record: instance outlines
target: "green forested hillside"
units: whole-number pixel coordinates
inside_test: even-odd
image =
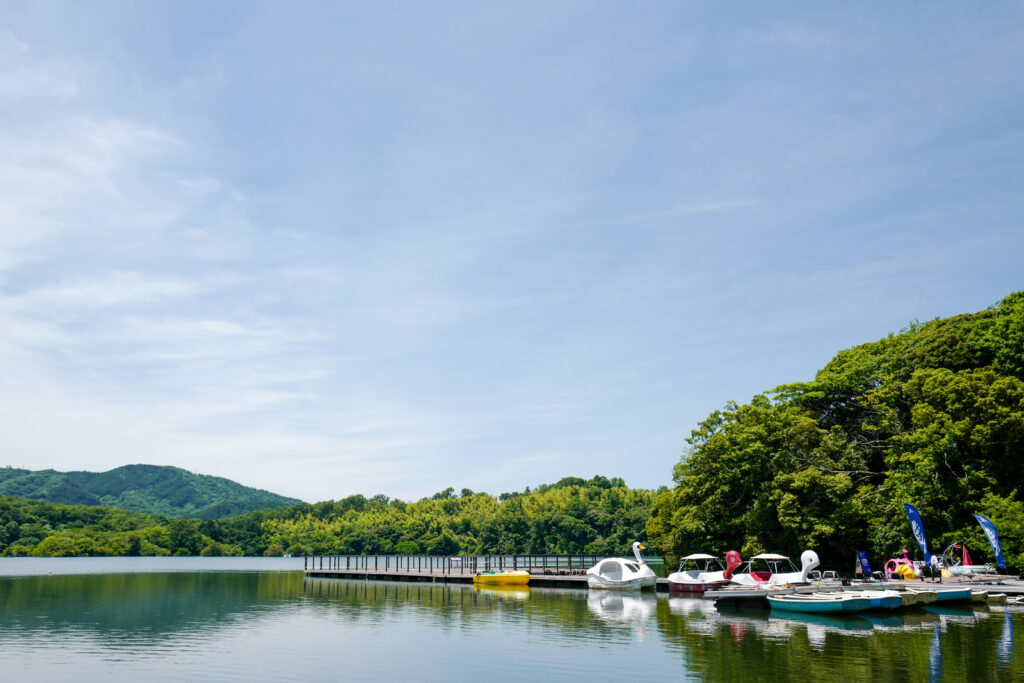
[[[519,493],[503,493],[497,498],[465,489],[457,495],[452,488],[411,504],[380,495],[369,498],[361,495],[309,505],[305,503],[217,520],[176,519],[94,507],[60,505],[10,497],[0,497],[0,553],[7,555],[72,556],[76,555],[261,554],[358,553],[449,554],[466,553],[590,553],[609,554],[626,552],[633,541],[646,539],[644,529],[655,493],[626,487],[622,481],[598,476],[592,479],[570,478]]]
[[[10,495],[59,503],[111,507],[173,517],[208,519],[240,514],[260,509],[290,505],[301,501],[260,490],[246,487],[224,478],[196,474],[174,467],[147,465],[128,465],[105,472],[57,472],[53,470],[34,471],[10,468],[0,469],[0,495]]]
[[[359,494],[342,500],[258,512],[226,520],[216,520],[205,524],[203,532],[220,541],[241,547],[247,554],[288,552],[296,553],[418,553],[441,554],[472,553],[588,553],[609,554],[626,552],[633,541],[646,542],[645,525],[655,493],[626,487],[622,480],[597,476],[589,480],[572,477],[520,493],[504,493],[497,497],[464,489],[457,495],[452,488],[411,504],[379,495],[368,499]]]
[[[876,561],[915,546],[902,504],[917,505],[934,548],[962,538],[982,558],[992,553],[972,513],[987,514],[999,527],[1011,564],[1024,565],[1024,292],[1017,292],[989,310],[913,325],[899,334],[841,351],[812,381],[781,386],[742,405],[732,403],[713,413],[692,432],[689,451],[674,468],[675,489],[660,494],[647,529],[667,557],[698,551],[775,551],[796,554],[804,548],[818,549],[826,566],[845,568],[853,563],[854,549],[868,550]]]
[[[133,555],[241,555],[241,549],[221,544],[201,533],[202,522],[195,519],[177,519],[105,507],[60,504],[8,496],[0,496],[0,554],[7,556],[106,556]]]

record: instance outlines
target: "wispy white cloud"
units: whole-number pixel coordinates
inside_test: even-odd
[[[40,287],[18,295],[0,298],[0,306],[13,310],[52,313],[56,309],[94,309],[114,307],[129,304],[147,303],[165,299],[192,296],[201,289],[198,283],[171,276],[152,276],[135,272],[117,272],[94,276],[90,276]]]

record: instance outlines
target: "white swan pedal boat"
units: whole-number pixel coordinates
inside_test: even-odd
[[[700,593],[730,584],[733,572],[742,562],[739,552],[731,551],[726,555],[726,565],[720,559],[712,555],[699,553],[689,555],[681,559],[679,569],[667,577],[670,592],[685,592]]]
[[[647,588],[653,588],[656,584],[656,575],[642,559],[639,550],[646,548],[638,542],[633,542],[635,561],[622,558],[606,558],[587,570],[588,588],[622,590],[637,590]]]

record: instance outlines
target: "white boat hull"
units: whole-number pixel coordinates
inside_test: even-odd
[[[588,578],[588,587],[594,589],[617,590],[641,590],[645,588],[653,588],[656,584],[656,576],[646,576],[628,579],[618,580],[613,580],[597,575],[590,575]]]
[[[668,582],[670,592],[682,592],[701,593],[730,585],[731,581],[716,581],[702,582],[680,581],[674,581],[670,575]]]

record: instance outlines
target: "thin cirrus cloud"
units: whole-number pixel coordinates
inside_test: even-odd
[[[73,310],[78,311],[152,302],[170,298],[194,296],[199,290],[199,284],[175,277],[153,277],[141,273],[115,272],[36,288],[19,295],[5,297],[2,302],[10,309],[25,311],[36,309],[38,313]]]

